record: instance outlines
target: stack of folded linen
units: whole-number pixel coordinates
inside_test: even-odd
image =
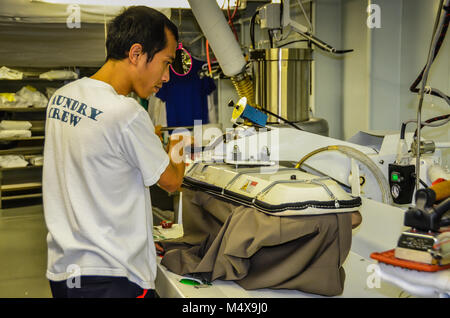
[[[38,91],[35,87],[28,85],[23,87],[18,91],[16,93],[16,98],[18,98],[24,106],[25,105],[40,108],[44,108],[48,105],[48,100],[46,96],[42,93]]]
[[[54,80],[58,79],[61,80],[65,80],[78,79],[78,74],[72,71],[64,70],[50,70],[50,71],[40,74],[39,77],[41,79]]]
[[[409,269],[382,263],[380,262],[378,267],[376,267],[376,271],[380,278],[386,281],[398,286],[412,295],[423,297],[435,297],[446,298],[450,297],[450,269],[433,272],[426,272]]]
[[[44,94],[40,92],[33,86],[28,85],[23,87],[15,93],[0,93],[0,107],[9,108],[27,108],[32,107],[39,108],[43,108],[47,107],[48,102],[48,98]]]
[[[2,120],[0,123],[0,139],[5,138],[27,138],[31,137],[31,132],[30,127],[31,129],[32,125],[29,121],[20,121],[6,120]]]
[[[25,160],[23,156],[17,155],[2,155],[4,156],[0,156],[0,167],[3,168],[8,168],[25,167],[28,165],[28,161]]]
[[[31,165],[36,166],[42,166],[43,164],[43,155],[35,155],[37,156],[33,156],[29,158],[29,161]]]
[[[11,69],[5,66],[1,66],[3,67],[0,67],[0,79],[17,80],[21,80],[23,77],[23,73],[17,70]]]

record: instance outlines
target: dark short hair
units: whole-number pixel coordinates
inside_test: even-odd
[[[126,9],[112,20],[109,24],[106,43],[107,55],[106,60],[111,59],[121,60],[127,57],[130,49],[133,44],[137,43],[141,44],[143,48],[143,52],[148,54],[148,61],[152,60],[155,54],[164,49],[167,44],[167,38],[165,30],[168,29],[174,36],[178,43],[178,30],[175,24],[162,13],[149,7],[143,6],[133,6]]]

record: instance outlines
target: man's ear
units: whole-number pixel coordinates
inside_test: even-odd
[[[130,61],[133,65],[136,65],[138,61],[139,56],[144,54],[142,45],[138,43],[136,43],[132,45],[128,53],[128,57]]]

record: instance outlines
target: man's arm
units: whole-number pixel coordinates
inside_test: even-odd
[[[185,163],[183,159],[183,155],[184,147],[190,144],[190,138],[178,136],[181,140],[177,139],[176,137],[170,139],[169,144],[168,153],[170,160],[169,164],[164,172],[162,173],[158,182],[158,185],[169,193],[174,192],[179,189],[183,180],[185,169]],[[189,139],[188,143],[185,139]]]

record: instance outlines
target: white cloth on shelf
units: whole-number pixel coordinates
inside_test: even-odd
[[[450,297],[450,269],[434,272],[427,272],[412,270],[379,262],[376,271],[380,278],[401,288],[412,295],[424,297]]]
[[[66,79],[78,79],[78,74],[72,71],[64,70],[50,70],[50,71],[43,73],[42,72],[39,76],[40,79],[54,80],[55,79],[65,80]]]
[[[17,80],[21,80],[23,77],[23,73],[19,71],[12,69],[7,68],[6,66],[2,66],[1,68],[0,66],[0,79]]]
[[[28,162],[22,157],[24,156],[14,155],[3,155],[5,156],[0,156],[0,168],[5,168],[24,167],[28,165]]]
[[[22,97],[17,95],[16,93],[0,93],[0,107],[13,108],[13,107],[18,108],[26,108],[32,106],[31,103]]]
[[[38,108],[42,108],[47,106],[48,102],[48,100],[46,96],[40,92],[38,91],[33,87],[27,86],[23,86],[17,93],[16,91],[16,95],[26,101],[28,104]]]
[[[29,159],[30,164],[32,164],[34,166],[42,166],[43,164],[43,155],[35,155],[37,156],[33,156],[30,158]]]
[[[16,101],[15,97],[15,93],[0,93],[0,105],[7,105],[9,103],[14,103]]]
[[[32,134],[30,130],[0,130],[0,139],[5,138],[27,138],[31,137]]]
[[[32,126],[31,122],[27,121],[22,121],[6,120],[2,120],[0,123],[0,130],[27,130],[31,128]]]

